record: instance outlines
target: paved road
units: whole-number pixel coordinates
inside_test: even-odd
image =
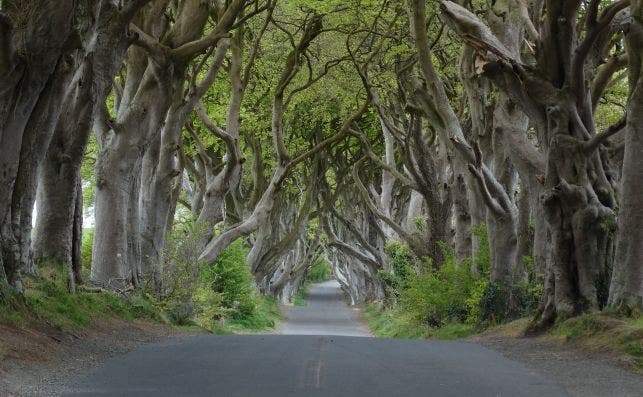
[[[286,320],[279,325],[278,333],[285,335],[334,335],[364,337],[370,336],[368,329],[357,321],[358,310],[347,306],[343,300],[343,295],[338,281],[328,281],[328,282],[312,285],[308,293],[306,307],[288,307],[283,309]]]
[[[348,334],[356,336],[324,335],[254,335],[222,336],[200,335],[146,345],[123,356],[112,359],[80,377],[76,384],[70,386],[67,395],[132,396],[179,396],[264,397],[299,396],[365,397],[370,396],[394,397],[417,396],[567,396],[564,390],[553,382],[517,363],[481,346],[464,342],[399,340],[367,338],[364,329],[354,320],[350,309],[344,306],[336,287],[328,284],[312,288],[307,307],[288,309],[287,314],[289,319],[280,329],[282,333],[315,333]]]

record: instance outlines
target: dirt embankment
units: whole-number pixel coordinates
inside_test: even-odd
[[[39,395],[48,396],[58,394],[67,380],[74,377],[76,371],[92,367],[112,356],[126,352],[146,343],[187,334],[192,332],[176,330],[166,325],[141,320],[129,321],[112,318],[110,319],[96,319],[87,327],[70,331],[61,331],[49,325],[43,324],[35,324],[27,326],[17,326],[0,324],[0,396],[26,396]]]
[[[568,341],[559,336],[547,335],[536,337],[523,337],[521,332],[526,324],[517,323],[490,330],[468,338],[469,341],[488,347],[501,353],[506,357],[523,363],[529,367],[556,380],[573,396],[594,397],[616,396],[623,397],[638,397],[643,395],[643,376],[637,373],[628,355],[616,353],[614,349],[590,349],[579,341]]]

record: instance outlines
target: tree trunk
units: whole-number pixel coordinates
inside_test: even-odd
[[[626,39],[629,62],[629,76],[630,94],[627,113],[627,123],[625,133],[625,152],[622,171],[616,252],[610,290],[609,305],[616,307],[623,307],[627,309],[643,308],[643,155],[643,86],[643,8],[643,2],[639,0],[632,0],[631,5],[632,20]]]
[[[79,177],[77,181],[74,216],[72,240],[72,250],[70,274],[73,274],[73,279],[70,275],[70,290],[72,281],[73,283],[73,290],[75,290],[75,286],[83,283],[83,275],[82,271],[83,267],[82,253],[83,231],[83,200],[82,183]]]
[[[118,134],[113,137],[108,150],[101,151],[96,164],[96,181],[97,185],[95,209],[95,222],[96,226],[92,254],[92,265],[90,278],[93,283],[112,289],[120,289],[137,279],[138,264],[130,262],[137,245],[131,243],[130,231],[134,232],[134,236],[138,235],[135,225],[131,225],[138,205],[138,191],[140,187],[140,164],[143,153],[135,142],[130,142],[125,135]]]
[[[40,168],[37,193],[37,216],[33,243],[34,257],[35,261],[48,260],[67,267],[73,263],[73,234],[77,200],[77,185],[81,184],[80,169],[88,139],[92,120],[93,101],[91,95],[92,68],[91,61],[85,58],[84,65],[77,71],[76,88],[72,89],[66,100],[44,160]]]
[[[65,77],[69,72],[64,54],[75,46],[69,41],[75,9],[74,1],[64,3],[42,0],[37,0],[28,4],[10,2],[3,5],[0,15],[0,74],[4,77],[0,83],[0,186],[0,218],[2,222],[0,233],[0,246],[3,269],[2,276],[16,289],[21,290],[20,269],[33,272],[29,248],[31,224],[31,212],[35,195],[37,168],[44,154],[44,150],[51,137],[64,92]]]

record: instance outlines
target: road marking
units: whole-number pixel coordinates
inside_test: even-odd
[[[323,364],[322,360],[317,358],[318,359],[309,360],[307,363],[305,373],[304,388],[309,390],[314,389],[319,389],[321,388],[323,369]]]

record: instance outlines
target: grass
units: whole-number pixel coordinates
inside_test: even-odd
[[[220,321],[214,321],[211,331],[216,334],[237,334],[262,332],[274,329],[277,323],[284,318],[278,306],[277,302],[274,298],[267,296],[259,296],[258,303],[255,311],[251,316],[243,318],[231,318]]]
[[[621,362],[625,362],[632,371],[643,374],[643,316],[632,318],[606,311],[589,313],[560,322],[550,329],[543,337],[555,342],[572,345],[588,352],[602,353],[619,358]],[[477,332],[473,325],[458,323],[450,323],[438,328],[430,327],[424,324],[418,324],[411,316],[397,308],[387,309],[380,304],[369,304],[362,311],[373,334],[378,337],[385,337],[411,339],[455,339],[470,336]],[[491,328],[490,331],[500,333],[508,337],[517,338],[523,336],[531,318],[523,318]]]
[[[25,290],[24,295],[12,294],[0,302],[0,323],[22,326],[33,324],[44,323],[62,331],[77,329],[90,325],[93,319],[102,318],[118,318],[128,321],[139,319],[146,319],[167,324],[181,330],[204,330],[196,324],[180,325],[172,325],[159,304],[142,292],[135,292],[127,296],[109,292],[93,293],[80,290],[73,294],[67,292],[66,279],[63,271],[54,266],[44,266],[39,269],[39,277],[27,277],[23,279]],[[271,330],[282,318],[282,314],[275,299],[271,297],[256,295],[254,312],[248,316],[238,318],[232,317],[214,322],[208,331],[219,334],[248,333]]]
[[[362,312],[372,333],[378,337],[410,339],[456,339],[465,337],[475,333],[474,327],[470,325],[458,323],[450,323],[438,328],[430,327],[424,324],[419,324],[409,315],[396,308],[390,309],[383,308],[381,304],[370,304],[364,308]]]
[[[41,268],[39,278],[24,278],[25,295],[13,295],[3,303],[0,303],[0,322],[17,325],[27,325],[31,323],[44,322],[60,330],[68,330],[88,326],[94,318],[116,317],[130,321],[136,319],[143,318],[161,322],[165,322],[163,316],[150,300],[146,299],[142,294],[134,294],[127,296],[123,296],[107,292],[98,293],[84,292],[80,291],[75,294],[68,293],[62,273],[53,268]]]
[[[307,305],[307,295],[309,286],[309,282],[305,282],[299,289],[296,295],[293,296],[291,303],[295,306],[297,306],[302,307]]]
[[[588,351],[606,353],[621,356],[633,371],[643,374],[643,315],[635,318],[624,317],[615,313],[605,312],[597,312],[589,313],[576,317],[568,319],[558,324],[550,331],[549,335],[566,343],[570,343]]]

